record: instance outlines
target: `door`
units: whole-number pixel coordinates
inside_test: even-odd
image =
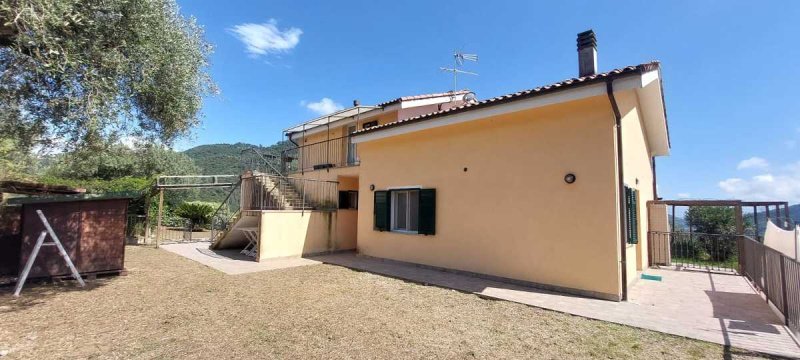
[[[347,165],[356,165],[359,161],[357,151],[357,144],[353,143],[352,139],[352,135],[356,130],[356,126],[352,125],[347,128]]]

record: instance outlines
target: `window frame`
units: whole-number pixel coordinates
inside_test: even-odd
[[[389,231],[397,233],[410,234],[419,234],[419,198],[420,188],[403,188],[401,189],[391,189],[389,195],[390,200],[389,217]],[[406,198],[405,209],[405,228],[399,228],[397,222],[396,215],[398,211],[398,196],[401,194],[405,194]],[[412,211],[411,200],[413,196],[417,196],[417,212]],[[411,229],[412,217],[416,217],[416,229]]]
[[[362,124],[362,129],[367,129],[373,127],[378,126],[378,120],[374,120]]]

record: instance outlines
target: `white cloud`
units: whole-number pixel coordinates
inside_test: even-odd
[[[335,102],[329,98],[325,97],[320,100],[316,102],[311,102],[301,101],[301,105],[314,112],[320,115],[324,115],[329,114],[344,108],[341,104]]]
[[[763,169],[769,166],[768,162],[764,159],[759,157],[751,157],[751,158],[743,160],[737,165],[737,170],[750,169]]]
[[[686,199],[691,198],[691,194],[689,193],[678,193],[677,196],[680,199]]]
[[[781,174],[764,174],[753,177],[749,179],[735,178],[730,178],[719,182],[719,187],[727,194],[738,199],[764,201],[779,201],[800,202],[800,162],[783,167]]]
[[[267,23],[256,24],[254,23],[244,23],[235,26],[229,30],[241,41],[246,45],[247,52],[254,57],[271,54],[287,52],[296,47],[300,40],[300,36],[304,33],[301,29],[293,27],[282,30],[278,28],[276,19],[269,19]]]

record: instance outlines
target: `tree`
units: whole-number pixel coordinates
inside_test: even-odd
[[[28,178],[35,161],[33,157],[27,152],[20,149],[16,140],[11,138],[6,138],[0,137],[0,179],[19,178],[24,179]]]
[[[734,255],[737,248],[737,233],[735,213],[735,209],[731,207],[713,206],[694,206],[689,208],[685,216],[686,225],[691,227],[692,232],[696,234],[697,243],[702,249],[698,248],[697,251],[703,250],[708,258],[714,261],[727,261]]]
[[[113,140],[124,133],[168,144],[198,125],[203,96],[217,92],[206,70],[211,50],[194,18],[183,18],[174,0],[0,0],[0,133],[20,141],[19,146],[29,149],[36,145],[48,146],[58,143],[69,150],[85,147],[95,147]]]
[[[148,144],[132,148],[123,145],[109,145],[104,152],[95,152],[90,149],[79,149],[75,151],[59,155],[51,161],[51,166],[47,171],[48,175],[58,178],[86,180],[96,179],[105,180],[111,180],[124,177],[149,178],[159,175],[182,175],[195,174],[199,171],[192,159],[186,155],[158,145]]]

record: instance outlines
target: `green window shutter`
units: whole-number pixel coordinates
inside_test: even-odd
[[[631,243],[632,226],[631,225],[631,189],[625,185],[625,207],[624,211],[625,215],[626,235],[626,242]]]
[[[637,244],[638,242],[639,227],[638,224],[638,209],[639,211],[638,202],[638,190],[632,189],[631,194],[631,226],[632,230],[631,235],[631,244]]]
[[[374,229],[378,231],[388,231],[390,222],[390,191],[374,191]]]
[[[630,244],[638,244],[638,209],[637,190],[625,186],[625,191],[626,207],[625,211],[626,217],[626,222],[627,242]]]
[[[419,189],[419,212],[418,234],[433,235],[435,234],[436,213],[436,189]]]

